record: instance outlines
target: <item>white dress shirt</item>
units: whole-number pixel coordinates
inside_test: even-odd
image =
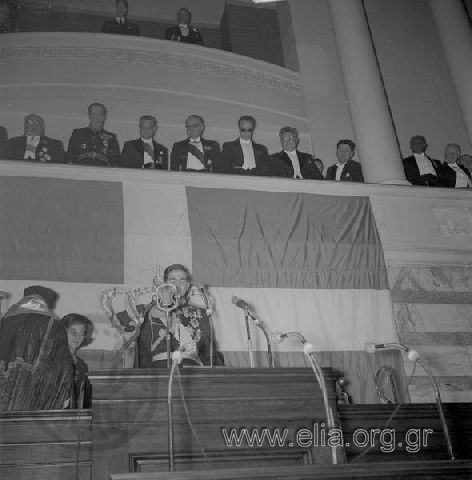
[[[189,25],[185,24],[181,24],[177,25],[179,26],[181,33],[182,36],[187,37],[189,34],[190,28],[189,30]]]
[[[291,161],[294,172],[293,178],[298,178],[303,179],[300,169],[300,165],[296,150],[290,151],[283,151],[287,154]]]
[[[430,174],[436,176],[437,176],[437,174],[429,158],[428,159],[424,153],[420,154],[413,153],[419,170],[420,177],[421,176],[428,174]]]
[[[190,152],[188,152],[187,163],[187,169],[196,170],[204,170],[205,168],[201,161]],[[200,136],[199,138],[193,139],[189,139],[190,143],[200,150],[201,152],[205,152],[204,151]]]
[[[341,176],[345,165],[347,164],[338,162],[336,164],[337,168],[336,170],[335,181],[339,181],[341,180]]]
[[[456,179],[455,188],[463,188],[472,187],[472,183],[470,179],[462,169],[457,163],[451,163],[453,164],[449,164],[449,167],[453,169],[456,173]]]
[[[35,160],[36,158],[36,150],[39,144],[40,140],[40,136],[27,136],[26,146],[24,158],[26,160],[31,159]]]
[[[122,17],[116,17],[116,20],[118,24],[123,25],[124,25],[125,21],[126,20]]]
[[[240,138],[240,142],[242,149],[243,153],[244,161],[242,168],[246,170],[255,169],[256,165],[253,147],[252,140],[244,140]]]
[[[145,149],[144,152],[144,160],[143,167],[148,164],[153,164],[154,162],[153,153],[154,155],[154,149],[152,137],[151,139],[145,139],[141,138],[141,141],[145,144],[149,145],[151,149],[152,153],[152,155],[150,155]]]

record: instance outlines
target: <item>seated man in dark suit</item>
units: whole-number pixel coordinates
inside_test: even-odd
[[[338,161],[329,167],[326,173],[325,180],[358,182],[364,182],[361,164],[353,159],[355,152],[355,143],[348,139],[343,139],[337,142],[336,154]]]
[[[438,172],[439,166],[439,161],[432,159],[425,154],[428,145],[425,138],[419,135],[411,137],[410,143],[410,147],[413,153],[414,154],[403,159],[403,164],[406,177],[408,181],[414,185],[427,186],[445,186],[443,181]]]
[[[454,143],[450,143],[445,147],[444,158],[444,163],[441,163],[438,170],[443,182],[444,186],[451,188],[468,188],[472,187],[472,181],[469,172],[457,162],[461,155],[461,150],[459,145]]]
[[[140,34],[138,25],[137,25],[128,21],[128,0],[116,0],[116,14],[115,18],[105,21],[102,26],[102,33],[116,34],[127,35],[139,36]]]
[[[5,153],[6,145],[8,138],[7,129],[1,126],[0,127],[0,159],[4,159],[5,157]]]
[[[39,115],[31,114],[24,118],[24,135],[12,138],[7,141],[5,155],[6,159],[13,160],[31,160],[46,163],[64,163],[64,149],[63,142],[44,136],[45,125],[44,120]]]
[[[233,173],[254,175],[261,174],[268,160],[268,150],[264,145],[258,144],[253,141],[253,137],[256,126],[256,120],[251,116],[242,116],[238,121],[238,126],[240,134],[239,138],[233,141],[223,143],[223,152],[224,168],[226,173]]]
[[[299,135],[296,128],[287,126],[280,129],[279,133],[279,137],[282,147],[282,151],[271,155],[265,169],[264,174],[270,176],[275,176],[299,179],[316,179],[321,180],[322,176],[314,162],[311,154],[301,152],[297,150],[299,142]]]
[[[124,144],[120,159],[120,166],[134,168],[161,169],[168,169],[168,151],[166,147],[158,143],[154,140],[158,127],[156,118],[152,116],[146,115],[140,117],[139,124],[140,139],[128,141]]]
[[[185,140],[174,143],[171,154],[171,166],[172,170],[202,171],[223,172],[224,170],[221,157],[220,146],[216,141],[204,139],[202,136],[205,126],[203,118],[197,115],[191,115],[186,119],[185,126],[188,138]]]
[[[115,134],[103,129],[107,115],[106,107],[102,104],[98,103],[92,103],[88,108],[89,126],[84,128],[75,129],[72,133],[69,143],[67,155],[68,163],[85,165],[108,166],[116,166],[119,161],[120,151],[118,141]]]
[[[170,40],[187,43],[203,45],[203,39],[201,33],[198,28],[191,25],[191,12],[186,8],[180,8],[177,13],[177,25],[167,28],[165,32],[165,39]]]

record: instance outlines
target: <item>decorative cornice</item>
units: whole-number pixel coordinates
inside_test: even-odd
[[[252,83],[298,97],[303,95],[303,88],[301,83],[296,83],[285,78],[239,65],[220,61],[214,61],[187,55],[171,54],[165,52],[145,50],[122,48],[83,46],[8,46],[0,49],[0,61],[11,59],[25,60],[55,58],[66,59],[70,58],[78,60],[93,61],[100,63],[105,61],[118,63],[142,65],[168,66],[201,73],[232,78]]]

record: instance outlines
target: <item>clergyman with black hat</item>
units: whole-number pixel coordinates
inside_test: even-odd
[[[66,332],[53,312],[58,296],[54,290],[40,285],[25,288],[23,298],[9,309],[1,321],[0,328],[0,371],[3,375],[0,384],[0,410],[28,410],[61,409],[70,396],[73,374]],[[15,384],[5,380],[7,370],[21,372],[17,378],[21,379]]]

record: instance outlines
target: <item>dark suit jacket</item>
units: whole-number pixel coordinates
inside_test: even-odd
[[[203,163],[206,170],[220,173],[224,171],[219,144],[215,141],[201,138],[202,145],[204,150],[204,159]],[[171,154],[171,170],[187,170],[187,159],[190,143],[189,139],[188,139],[174,143]]]
[[[35,156],[37,161],[41,161],[55,163],[64,163],[64,149],[63,144],[60,140],[56,140],[45,136],[42,136],[36,150]],[[27,136],[23,135],[22,136],[14,137],[7,141],[5,155],[7,159],[14,160],[23,160],[26,150]],[[41,155],[39,154],[49,155],[52,160],[41,160]]]
[[[351,159],[345,165],[341,174],[340,181],[360,182],[364,182],[361,164],[358,162]],[[327,170],[325,178],[327,180],[336,180],[337,165],[335,164],[330,166]]]
[[[283,151],[271,154],[263,174],[269,176],[273,176],[293,178],[294,170],[289,156]],[[322,180],[323,178],[320,172],[314,163],[312,155],[302,152],[297,151],[300,167],[300,171],[303,179],[313,179]]]
[[[144,142],[140,139],[125,142],[121,155],[119,164],[121,167],[138,168],[143,168],[144,162]],[[156,169],[167,169],[168,165],[168,149],[162,145],[153,140],[154,160]]]
[[[247,171],[242,169],[244,162],[244,156],[239,138],[233,141],[224,143],[222,151],[223,155],[223,165],[224,173],[237,173],[262,175],[266,166],[269,156],[267,148],[263,145],[252,142],[256,166],[255,169]]]
[[[5,153],[6,145],[8,139],[7,130],[3,127],[0,126],[0,159],[2,159],[5,157]]]
[[[439,174],[441,178],[443,186],[451,188],[455,188],[457,172],[446,163],[440,163],[438,169]],[[471,177],[467,169],[460,165],[459,166],[470,179]]]
[[[102,33],[114,34],[127,35],[140,36],[140,33],[138,25],[130,22],[126,19],[124,24],[118,23],[114,17],[113,19],[107,20],[103,23],[102,28]]]
[[[181,35],[181,31],[178,25],[166,28],[165,35],[165,39],[170,40],[193,44],[203,45],[203,39],[201,33],[198,28],[190,25],[189,28],[189,35],[186,37]]]
[[[437,176],[430,174],[424,175],[420,175],[415,156],[411,155],[412,156],[407,157],[402,160],[406,177],[408,181],[414,185],[429,186],[437,186],[439,187],[446,186],[444,180],[440,177],[439,166],[440,162],[431,158],[427,156],[427,157],[431,162],[437,174]]]
[[[118,164],[120,155],[120,151],[118,141],[115,134],[102,129],[100,132],[93,132],[91,128],[85,127],[86,128],[74,129],[68,144],[67,159],[68,163],[78,164],[104,166],[114,166]]]

